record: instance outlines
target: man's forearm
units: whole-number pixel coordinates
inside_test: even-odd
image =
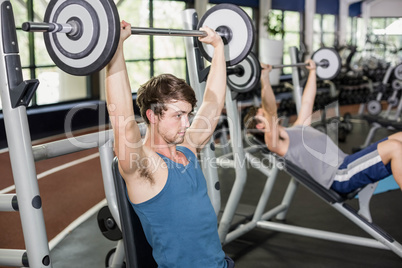
[[[310,70],[308,78],[304,91],[302,98],[302,102],[310,102],[314,103],[317,88],[316,83],[316,73],[315,68],[314,70]]]
[[[270,115],[275,116],[277,115],[277,112],[276,99],[271,86],[269,83],[266,82],[262,84],[261,95],[262,108],[263,108],[266,113]]]
[[[226,74],[226,65],[224,51],[224,46],[222,42],[221,44],[214,48],[214,55],[212,59],[211,66],[206,85],[206,90],[205,90],[203,102],[214,102],[217,104],[222,104],[219,106],[223,106],[226,90],[226,83],[227,79]]]

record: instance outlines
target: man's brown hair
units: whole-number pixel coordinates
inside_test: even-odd
[[[246,131],[253,136],[258,140],[261,142],[265,143],[264,140],[264,131],[256,128],[257,124],[262,122],[260,118],[257,117],[257,112],[260,107],[251,106],[253,107],[248,108],[248,110],[246,114],[243,119],[244,126]]]
[[[151,108],[158,117],[163,116],[163,112],[167,110],[166,104],[173,100],[180,101],[185,101],[191,104],[193,110],[197,102],[194,90],[182,79],[170,74],[162,74],[152,78],[147,82],[141,86],[137,92],[137,97],[136,102],[140,110],[141,115],[145,122],[149,125],[149,121],[146,115],[146,111]]]
[[[256,115],[258,111],[259,107],[257,107],[253,106],[249,108],[248,111],[244,117],[243,122],[246,129],[253,132],[256,130],[256,125],[261,122],[256,116]]]

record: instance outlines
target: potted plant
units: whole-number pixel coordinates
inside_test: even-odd
[[[282,13],[272,11],[271,9],[266,16],[264,18],[263,24],[267,31],[268,35],[271,39],[279,40],[283,37],[284,31],[282,27]]]
[[[261,62],[266,63],[272,65],[278,64],[282,64],[283,53],[283,49],[284,43],[282,39],[284,32],[282,25],[282,12],[270,10],[267,15],[263,19],[263,25],[266,29],[265,34],[259,38],[259,56]],[[279,84],[281,69],[273,69],[270,74],[270,80],[272,85],[276,85]]]

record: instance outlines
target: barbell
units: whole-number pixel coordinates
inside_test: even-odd
[[[228,67],[227,70],[227,84],[231,90],[240,93],[245,93],[251,91],[259,84],[261,72],[261,66],[259,60],[253,52],[250,52],[246,58],[237,65]],[[329,80],[335,78],[339,73],[341,69],[341,60],[337,51],[331,48],[321,48],[314,52],[312,56],[313,61],[316,63],[316,73],[318,78],[325,80]],[[280,65],[272,65],[272,69],[276,69],[288,67],[304,67],[308,65],[308,63],[294,63],[296,64]]]
[[[51,0],[47,7],[44,18],[44,22],[24,22],[22,26],[23,31],[36,32],[43,32],[46,49],[52,59],[58,67],[69,74],[82,76],[91,74],[104,68],[112,58],[117,48],[120,35],[120,20],[116,5],[110,0]],[[217,5],[208,10],[198,23],[198,28],[207,26],[215,30],[222,38],[225,44],[225,55],[227,66],[236,65],[247,57],[254,44],[254,27],[251,19],[241,8],[235,5],[226,3]],[[206,36],[207,32],[196,30],[188,30],[133,27],[131,28],[132,34],[141,35],[154,35],[196,37]],[[198,41],[201,53],[210,62],[213,55],[213,47]]]
[[[312,56],[312,60],[316,63],[316,71],[317,77],[323,80],[329,80],[333,79],[338,75],[341,70],[341,59],[338,52],[335,49],[323,47],[314,52]],[[304,67],[308,65],[308,63],[293,63],[295,64],[279,65],[273,65],[272,68],[275,69],[290,67]]]

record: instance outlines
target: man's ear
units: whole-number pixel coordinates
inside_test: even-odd
[[[149,109],[146,111],[146,115],[148,119],[148,121],[152,124],[154,124],[156,120],[156,116],[153,110]]]

